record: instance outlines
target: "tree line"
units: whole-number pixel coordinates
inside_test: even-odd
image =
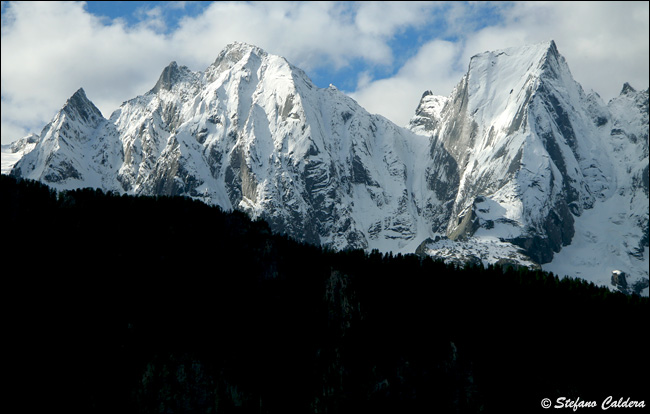
[[[647,335],[648,299],[614,292],[581,280],[526,269],[450,265],[427,257],[356,250],[335,251],[273,234],[265,222],[184,197],[134,197],[88,189],[57,192],[39,183],[1,176],[4,234],[6,333],[15,402],[22,407],[72,412],[219,413],[503,412],[509,407],[525,413],[539,410],[542,398],[601,399],[611,396],[647,401],[648,383]]]

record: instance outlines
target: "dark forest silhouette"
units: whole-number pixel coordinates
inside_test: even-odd
[[[261,413],[324,412],[331,413],[536,412],[543,398],[566,398],[601,401],[607,396],[647,401],[648,393],[648,299],[614,292],[575,278],[562,278],[540,271],[498,267],[455,266],[414,255],[369,253],[357,250],[337,252],[302,243],[272,233],[264,221],[252,221],[242,212],[227,212],[190,199],[174,197],[131,197],[87,189],[58,193],[38,183],[2,176],[2,217],[6,220],[3,246],[5,265],[16,264],[18,269],[4,273],[5,339],[17,406],[31,412],[54,411],[93,413],[135,412],[146,413]]]

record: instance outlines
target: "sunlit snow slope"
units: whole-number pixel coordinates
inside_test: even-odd
[[[580,85],[573,80],[568,65],[552,42],[477,54],[471,60],[468,71],[449,98],[436,97],[429,93],[424,95],[409,129],[432,137],[432,153],[444,148],[451,156],[446,165],[455,182],[440,183],[440,174],[433,174],[429,180],[432,188],[456,184],[453,202],[444,234],[454,240],[470,240],[479,247],[502,240],[512,243],[545,268],[561,274],[579,275],[600,284],[610,284],[612,270],[624,270],[636,282],[648,275],[648,91],[637,92],[626,84],[620,96],[605,105],[597,94],[585,94]],[[429,241],[420,249],[435,254],[444,248],[440,244]],[[439,171],[441,166],[434,156],[429,170]]]
[[[284,59],[242,42],[229,45],[205,71],[194,72],[172,61],[149,92],[126,102],[106,120],[80,88],[39,135],[24,140],[13,153],[25,153],[11,173],[16,176],[38,180],[58,189],[92,187],[129,194],[190,196],[227,209],[238,209],[269,222],[273,230],[301,240],[340,249],[355,248],[434,255],[449,260],[516,264],[543,268],[561,274],[576,275],[609,286],[613,269],[626,272],[629,289],[641,291],[648,278],[648,90],[639,92],[626,83],[620,96],[605,105],[596,93],[586,94],[572,76],[567,64],[553,41],[475,55],[471,60],[467,72],[448,98],[425,93],[408,128],[400,128],[379,115],[372,115],[334,87],[317,88],[302,71]]]

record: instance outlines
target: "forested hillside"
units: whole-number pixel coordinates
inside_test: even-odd
[[[2,176],[2,198],[6,358],[9,362],[12,387],[8,401],[22,412],[147,413],[269,413],[316,412],[339,413],[502,412],[513,407],[520,412],[536,412],[543,398],[566,398],[601,401],[608,396],[648,401],[648,299],[616,293],[581,280],[521,269],[456,267],[414,255],[388,255],[357,250],[337,252],[297,242],[271,232],[266,222],[249,220],[243,213],[224,211],[187,198],[121,196],[88,189],[58,193],[38,183]]]

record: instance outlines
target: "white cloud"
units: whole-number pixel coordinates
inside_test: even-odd
[[[447,96],[462,76],[464,72],[453,69],[461,48],[457,44],[439,40],[435,40],[422,46],[417,55],[409,60],[393,77],[372,81],[367,74],[359,80],[357,91],[350,95],[371,113],[379,113],[401,126],[405,126],[413,115],[423,93],[427,90],[431,90],[434,94]]]
[[[492,50],[530,43],[555,40],[559,51],[566,59],[574,77],[588,91],[592,89],[608,100],[619,94],[624,82],[629,82],[635,87],[639,89],[648,87],[649,38],[649,2],[517,2],[510,8],[504,9],[504,24],[486,28],[471,34],[467,37],[466,50],[464,57],[468,62],[471,55],[488,50]]]
[[[156,32],[163,33],[168,29],[165,19],[163,8],[160,6],[156,6],[151,8],[141,7],[137,9],[135,13],[140,22],[139,22],[138,26],[148,29],[150,29]]]
[[[357,12],[355,4],[328,2],[214,2],[201,15],[194,18],[187,18],[181,21],[179,30],[174,33],[171,39],[175,49],[182,53],[186,58],[204,66],[210,63],[225,45],[234,41],[241,41],[257,45],[271,53],[282,55],[296,65],[306,70],[317,67],[330,66],[337,68],[345,67],[352,59],[362,59],[370,63],[386,64],[392,60],[392,52],[386,43],[386,38],[401,25],[396,22],[387,33],[377,33],[369,28],[361,29],[353,17]],[[210,62],[205,60],[205,56],[210,56]],[[361,5],[361,10],[368,6]]]
[[[407,26],[414,26],[418,27],[426,24],[432,15],[431,12],[439,6],[435,3],[429,2],[409,2],[399,1],[391,2],[363,1],[358,5],[358,9],[355,18],[355,24],[360,32],[372,35],[390,37],[396,32]]]
[[[367,24],[361,28],[353,16],[365,16],[380,6],[342,2],[213,2],[197,16],[181,18],[173,31],[165,33],[166,26],[163,19],[172,7],[181,8],[183,4],[173,3],[164,9],[159,6],[137,10],[139,23],[130,27],[125,24],[126,19],[109,20],[95,17],[86,11],[84,2],[9,2],[3,6],[2,33],[2,143],[12,141],[29,132],[39,132],[76,89],[82,87],[106,117],[124,101],[143,93],[153,86],[162,69],[172,60],[196,70],[204,70],[229,42],[242,41],[257,45],[272,53],[287,57],[291,62],[305,70],[326,67],[335,69],[344,67],[356,58],[372,64],[389,64],[392,60],[392,52],[386,41],[392,33],[410,22],[417,12],[395,13],[400,8],[388,3],[384,6],[392,10],[385,20],[391,22],[379,33]],[[405,7],[410,10],[422,10],[422,5]]]
[[[166,55],[166,44],[163,37],[145,28],[126,29],[120,21],[108,26],[84,11],[82,3],[72,2],[20,2],[10,4],[3,13],[1,60],[2,74],[2,143],[21,137],[12,135],[18,127],[25,132],[39,132],[65,102],[78,88],[83,87],[91,100],[99,107],[106,117],[125,100],[143,93],[152,86],[152,81],[170,60]]]
[[[393,76],[387,79],[371,80],[367,74],[353,95],[357,101],[372,112],[381,113],[400,125],[405,125],[412,116],[422,93],[430,89],[435,94],[448,96],[468,66],[471,56],[487,51],[546,41],[555,40],[561,54],[566,58],[575,79],[580,82],[586,91],[594,90],[606,101],[619,94],[624,82],[628,82],[637,89],[648,88],[649,35],[648,12],[648,2],[517,2],[510,4],[499,5],[493,10],[503,17],[498,24],[476,30],[475,9],[482,4],[454,4],[446,13],[447,36],[457,36],[457,42],[453,44],[437,41],[433,41],[423,45],[416,56],[410,60]]]
[[[213,2],[194,17],[181,17],[176,26],[165,20],[172,13],[183,13],[184,2],[172,2],[139,10],[140,22],[130,27],[121,19],[100,19],[88,13],[83,2],[4,2],[2,10],[2,142],[7,143],[29,132],[39,132],[72,93],[81,86],[106,117],[124,101],[145,92],[154,85],[163,68],[172,60],[196,70],[205,70],[227,43],[242,41],[257,45],[271,53],[281,55],[305,71],[349,70],[352,63],[365,65],[357,75],[357,90],[351,94],[372,112],[381,113],[402,126],[412,115],[423,92],[427,90],[447,96],[466,70],[471,54],[523,44],[554,39],[577,79],[587,90],[594,89],[607,99],[617,94],[625,80],[637,88],[648,87],[648,2],[531,2],[509,3],[467,2]],[[397,59],[400,35],[414,32],[419,49],[401,55],[401,59],[410,58],[403,63]],[[378,79],[377,73],[391,73],[390,78]]]

